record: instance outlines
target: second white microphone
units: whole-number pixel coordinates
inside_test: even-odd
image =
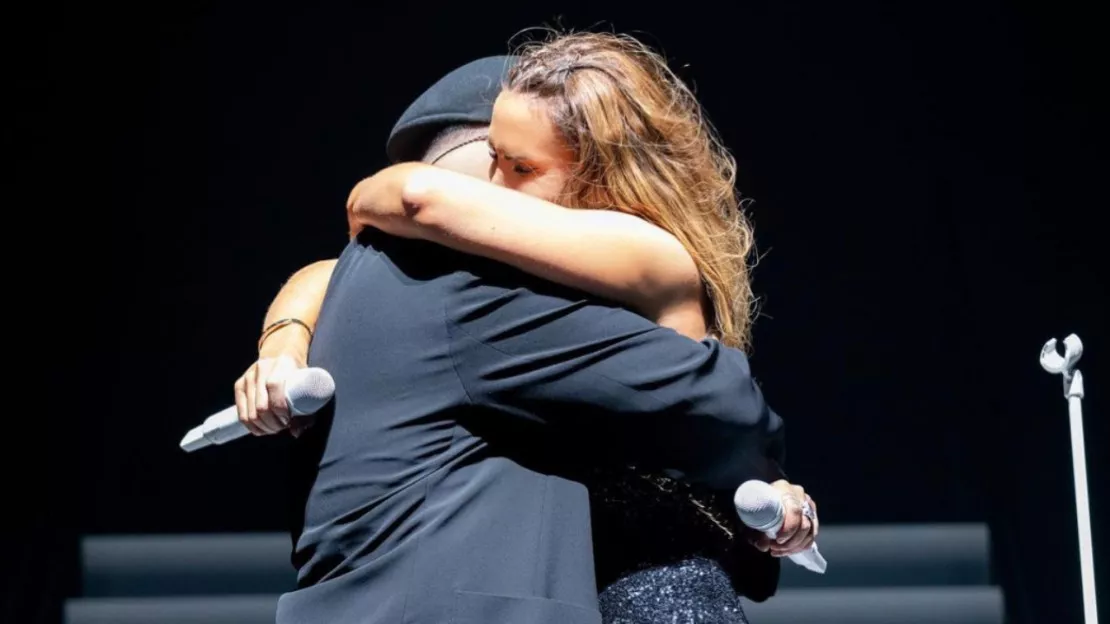
[[[782,492],[764,481],[751,480],[742,484],[737,490],[734,496],[734,504],[742,522],[748,527],[762,532],[773,539],[777,536],[777,531],[782,527],[785,517],[785,511],[782,501]],[[813,572],[823,574],[827,567],[827,562],[818,551],[816,542],[804,551],[789,556],[790,560]]]

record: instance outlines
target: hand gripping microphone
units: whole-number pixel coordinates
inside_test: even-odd
[[[747,526],[761,532],[774,539],[784,521],[785,513],[782,501],[783,493],[766,482],[750,479],[739,487],[734,496],[734,504],[742,522]],[[811,571],[822,574],[826,571],[827,564],[814,543],[804,551],[788,556],[792,561]]]
[[[312,414],[319,410],[333,397],[335,389],[334,380],[328,372],[320,368],[302,368],[291,373],[285,385],[285,395],[291,413],[294,417]],[[190,430],[180,442],[180,447],[188,453],[212,445],[222,444],[249,434],[249,430],[239,421],[236,406],[233,405],[207,418],[204,423]]]

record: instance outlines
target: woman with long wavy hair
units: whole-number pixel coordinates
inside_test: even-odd
[[[749,346],[753,303],[748,261],[754,238],[735,191],[735,161],[722,146],[691,91],[671,72],[661,57],[631,37],[590,33],[562,35],[522,48],[495,103],[488,133],[491,183],[417,162],[394,166],[362,182],[352,191],[347,210],[353,234],[366,225],[400,236],[424,239],[512,265],[522,270],[624,304],[661,324],[699,341],[709,335],[731,347]],[[679,621],[744,623],[738,590],[761,599],[769,593],[767,576],[772,560],[750,547],[726,496],[693,491],[669,479],[628,469],[596,472],[589,480],[602,613],[606,622],[630,624]],[[760,550],[779,556],[800,551],[812,543],[816,526],[784,544],[760,544]]]

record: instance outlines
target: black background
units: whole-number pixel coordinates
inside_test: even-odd
[[[1106,103],[1098,94],[1105,74],[1104,20],[1074,4],[814,2],[750,1],[728,6],[596,2],[586,4],[408,2],[388,7],[334,4],[310,9],[194,1],[130,10],[55,7],[47,13],[33,59],[47,59],[50,71],[26,71],[43,103],[29,119],[30,163],[45,165],[36,213],[50,221],[34,296],[48,303],[49,330],[80,373],[54,376],[36,410],[45,467],[12,474],[33,494],[32,533],[10,535],[23,583],[8,587],[34,613],[55,613],[56,598],[76,589],[75,537],[81,533],[284,530],[286,439],[248,440],[190,456],[176,449],[184,431],[231,401],[231,382],[251,361],[264,310],[286,277],[302,265],[338,254],[345,242],[344,201],[352,185],[385,164],[384,141],[396,117],[418,93],[451,68],[480,56],[508,52],[510,36],[543,23],[631,32],[661,49],[697,93],[740,165],[740,187],[751,204],[761,259],[754,276],[764,315],[756,322],[753,365],[770,401],[789,423],[788,470],[819,502],[824,523],[988,521],[1012,622],[1079,621],[1081,610],[1067,414],[1058,379],[1041,370],[1037,357],[1044,340],[1076,332],[1088,347],[1080,366],[1088,380],[1084,406],[1097,564],[1108,575],[1106,439],[1107,295],[1103,233]]]

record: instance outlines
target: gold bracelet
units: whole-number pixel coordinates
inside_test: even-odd
[[[273,333],[282,328],[292,324],[297,324],[304,328],[308,333],[310,342],[313,337],[313,331],[307,324],[299,319],[293,318],[285,318],[274,322],[264,328],[262,335],[258,343],[258,350],[261,351],[263,344]]]

